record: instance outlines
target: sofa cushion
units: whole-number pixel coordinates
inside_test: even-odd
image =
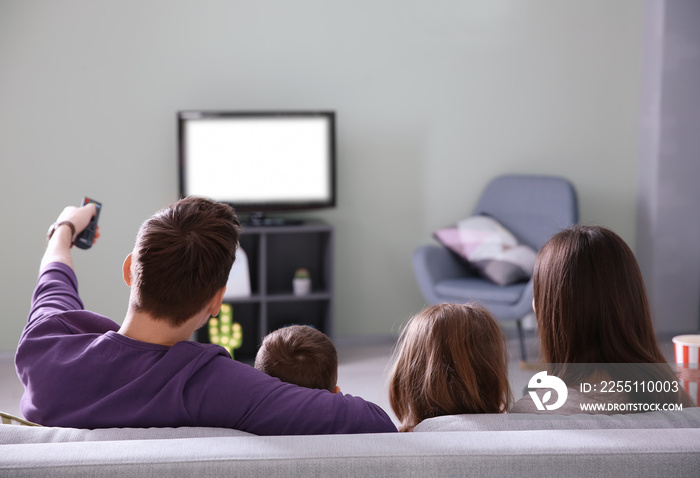
[[[518,301],[522,295],[526,285],[525,283],[520,283],[501,286],[476,277],[462,277],[464,278],[447,279],[437,282],[434,287],[437,294],[442,297],[459,302],[460,301],[476,301],[499,302],[510,304]]]
[[[359,435],[191,438],[172,440],[164,440],[29,444],[0,446],[0,475],[18,477],[26,476],[77,477],[142,477],[165,476],[172,478],[195,476],[199,478],[226,476],[271,478],[286,477],[331,476],[335,478],[369,476],[405,478],[430,476],[461,477],[466,475],[515,477],[530,476],[578,477],[583,475],[633,477],[696,476],[700,465],[700,429],[666,429],[656,430],[574,430],[424,433],[402,433]]]
[[[437,417],[424,420],[416,426],[415,432],[478,431],[556,430],[595,429],[649,429],[672,428],[700,428],[700,408],[687,408],[682,411],[661,411],[644,413],[604,415],[588,414],[571,415],[515,413],[505,414],[467,414]]]

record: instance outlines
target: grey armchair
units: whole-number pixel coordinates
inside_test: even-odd
[[[558,231],[578,222],[578,201],[574,186],[567,179],[551,176],[517,175],[504,175],[491,180],[482,194],[473,213],[491,216],[513,233],[520,242],[539,250],[546,241]],[[415,250],[413,257],[414,272],[421,291],[428,303],[435,304],[444,302],[459,303],[474,301],[481,303],[500,321],[516,321],[522,360],[527,360],[521,319],[532,311],[533,287],[532,279],[526,282],[500,286],[478,275],[445,247],[438,245],[424,245]]]

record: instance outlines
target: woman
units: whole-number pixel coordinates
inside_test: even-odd
[[[550,372],[565,382],[576,398],[613,403],[681,403],[692,406],[686,394],[681,390],[659,347],[653,329],[650,309],[641,273],[633,253],[624,241],[611,230],[601,227],[576,225],[553,236],[538,253],[533,275],[534,289],[533,306],[537,319],[543,361],[551,365]],[[527,396],[516,403],[512,411],[533,411],[533,401]],[[568,412],[582,412],[570,395]],[[608,412],[618,413],[625,408],[614,408]],[[653,391],[649,390],[649,381],[654,383]]]

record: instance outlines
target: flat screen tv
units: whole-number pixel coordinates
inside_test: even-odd
[[[216,111],[180,111],[178,115],[179,161],[179,181],[180,197],[201,196],[232,205],[237,211],[250,213],[252,218],[262,218],[266,213],[294,210],[305,210],[334,207],[336,203],[335,113],[326,111],[260,112]]]

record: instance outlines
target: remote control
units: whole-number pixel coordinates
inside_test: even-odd
[[[89,249],[93,243],[101,208],[101,203],[88,197],[83,197],[82,206],[93,202],[96,206],[96,212],[87,227],[79,234],[77,236],[74,243],[76,247],[83,249]]]

